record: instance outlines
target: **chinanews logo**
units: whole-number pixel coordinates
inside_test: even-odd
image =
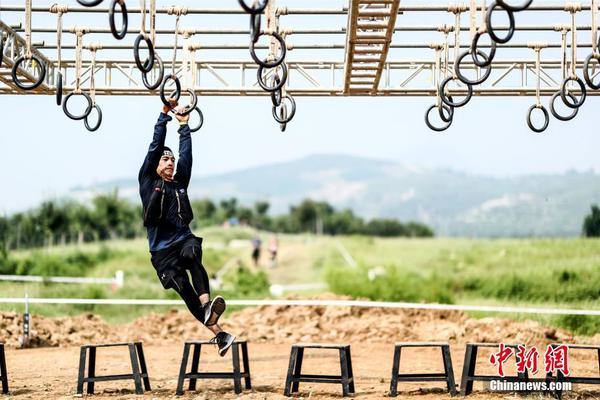
[[[536,346],[527,347],[523,345],[511,346],[502,343],[498,346],[498,351],[490,355],[489,362],[496,367],[499,379],[491,380],[489,388],[493,391],[568,391],[572,390],[572,382],[561,382],[559,379],[570,375],[569,365],[568,346],[563,344],[559,345],[555,344],[548,345],[542,357],[545,378],[531,378],[540,371],[539,365],[540,353]],[[503,365],[515,354],[517,376],[507,376]],[[527,379],[523,378],[523,374],[527,374]]]

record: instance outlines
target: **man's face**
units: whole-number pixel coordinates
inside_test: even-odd
[[[169,181],[173,180],[175,161],[175,156],[163,155],[160,160],[156,171],[159,176],[163,179]]]

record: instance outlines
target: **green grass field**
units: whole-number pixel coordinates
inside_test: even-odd
[[[280,251],[277,268],[268,268],[266,248],[270,234],[261,232],[263,243],[262,269],[271,284],[327,283],[332,292],[379,300],[453,303],[600,309],[600,240],[586,239],[500,239],[496,240],[436,238],[428,239],[390,239],[366,237],[319,237],[311,235],[279,235]],[[10,256],[17,259],[44,257],[64,258],[76,252],[92,253],[101,251],[103,245],[110,250],[110,258],[82,271],[84,276],[111,277],[118,270],[125,271],[125,287],[115,291],[100,285],[0,283],[1,297],[23,297],[26,291],[30,297],[127,298],[176,299],[175,292],[163,290],[150,263],[146,240],[139,239],[85,245],[79,248],[71,246],[58,247],[40,252],[19,252]],[[268,296],[260,276],[251,264],[249,239],[256,233],[248,228],[209,228],[196,233],[204,238],[204,263],[210,274],[214,274],[226,265],[230,267],[225,277],[224,291],[231,298]],[[165,307],[80,306],[34,305],[31,312],[47,315],[76,314],[85,311],[97,312],[110,321],[121,322],[150,311],[161,311]],[[600,331],[600,318],[576,317],[551,317],[536,315],[506,315],[517,319],[526,318],[572,329],[579,333],[590,335]],[[3,304],[0,309],[22,312],[23,306]],[[339,248],[345,249],[357,265],[351,266]],[[238,266],[246,267],[243,278],[239,277]]]

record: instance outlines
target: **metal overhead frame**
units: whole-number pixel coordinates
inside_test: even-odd
[[[418,42],[400,41],[393,32],[438,32],[438,26],[451,21],[450,3],[433,5],[407,5],[397,0],[350,0],[350,8],[298,8],[278,7],[277,13],[280,17],[289,53],[287,61],[291,76],[286,90],[294,96],[433,96],[437,92],[431,78],[435,65],[432,43],[422,40]],[[248,30],[237,22],[229,28],[202,28],[202,17],[216,15],[244,15],[240,7],[231,8],[188,8],[184,23],[195,28],[179,31],[184,38],[181,48],[191,45],[202,54],[193,61],[195,68],[194,90],[201,95],[234,96],[265,96],[256,83],[256,66],[246,51]],[[0,31],[6,40],[0,74],[0,94],[53,94],[56,73],[54,29],[48,26],[32,25],[34,53],[47,65],[47,75],[43,84],[34,91],[21,91],[12,82],[10,71],[16,59],[24,52],[25,40],[21,37],[23,5],[4,5],[0,5]],[[149,91],[142,85],[140,73],[133,62],[132,51],[133,38],[139,32],[132,28],[122,42],[112,40],[106,19],[102,20],[88,31],[103,41],[94,72],[97,95],[157,95],[157,91]],[[496,57],[493,75],[482,85],[474,88],[475,95],[492,96],[534,95],[535,60],[528,55],[522,58],[513,56],[509,58]],[[285,17],[292,16],[347,16],[346,26],[314,28],[285,26]],[[556,57],[541,61],[542,95],[552,95],[562,81],[560,59]],[[548,32],[550,48],[561,48],[555,25],[516,24],[519,32]],[[75,62],[73,54],[63,56],[61,70],[65,80],[64,91],[74,89]],[[396,16],[423,12],[429,25],[398,25]],[[536,1],[528,11],[550,12],[555,16],[565,12],[564,5],[540,4]],[[67,14],[107,15],[107,8],[69,7]],[[174,34],[174,29],[156,29],[159,39],[158,51],[174,49],[165,39]],[[74,47],[73,27],[65,27],[62,49],[71,54]],[[85,49],[81,81],[85,90],[92,72],[88,53]],[[528,45],[518,38],[500,48],[526,49]],[[31,80],[34,66],[26,64],[26,69],[18,69],[19,77]],[[580,34],[580,49],[591,48],[590,36]],[[463,67],[476,74],[481,72],[467,59]],[[587,50],[582,50],[576,65],[581,69]],[[49,13],[48,7],[32,7],[33,13]],[[163,56],[166,71],[172,67],[166,51]],[[216,36],[223,39],[223,44],[215,44],[206,39]],[[180,58],[174,68],[181,74],[184,57]],[[589,18],[590,0],[581,5]],[[157,10],[159,17],[168,14],[168,6]],[[356,62],[363,57],[374,58],[370,64]],[[136,17],[141,9],[132,7],[129,15]],[[428,51],[417,56],[409,54],[409,50]],[[591,26],[583,24],[577,30],[589,31]],[[434,21],[430,13],[437,13],[440,22]],[[464,26],[459,30],[466,35],[470,27]],[[221,53],[219,57],[209,57],[214,50]],[[463,39],[461,48],[467,48],[469,41]],[[598,95],[600,91],[590,91],[587,95]],[[353,85],[359,81],[366,82],[365,86]],[[305,56],[310,50],[310,58],[300,57],[300,53]],[[225,50],[231,58],[223,56]]]

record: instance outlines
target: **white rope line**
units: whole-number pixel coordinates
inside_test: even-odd
[[[26,53],[25,57],[28,59],[32,59],[32,28],[31,24],[32,12],[32,5],[31,0],[25,0],[25,29],[26,49]]]
[[[150,34],[151,40],[154,46],[156,46],[156,0],[150,0]]]
[[[477,0],[470,0],[470,5],[469,9],[470,13],[470,22],[469,37],[471,38],[468,40],[472,42],[477,30]]]
[[[97,48],[93,46],[90,50],[92,54],[91,62],[90,81],[90,96],[92,100],[92,106],[96,105],[96,95],[95,84],[96,62],[96,56]]]
[[[76,34],[76,78],[75,93],[81,93],[81,80],[82,58],[82,45],[83,29],[77,29]]]
[[[537,47],[535,48],[536,58],[536,73],[537,77],[536,90],[536,105],[537,109],[542,107],[541,98],[541,72],[540,74],[541,66],[541,47]]]
[[[438,304],[393,302],[342,300],[227,300],[228,304],[234,306],[327,306],[398,309],[420,309],[454,311],[470,311],[508,313],[541,314],[552,315],[577,315],[600,316],[600,310],[572,309],[550,308],[522,307],[487,306]],[[61,304],[84,304],[107,305],[185,305],[182,300],[131,299],[85,299],[63,298],[0,298],[0,303]]]
[[[146,36],[146,27],[145,29],[146,23],[146,0],[140,0],[141,21],[140,34],[143,34],[145,38]]]
[[[597,11],[598,9],[597,0],[592,0],[591,3],[591,23],[592,45],[592,51],[595,56],[597,53]]]
[[[564,27],[561,31],[561,36],[562,34],[561,41],[561,76],[563,80],[567,77],[567,37],[568,29]]]

